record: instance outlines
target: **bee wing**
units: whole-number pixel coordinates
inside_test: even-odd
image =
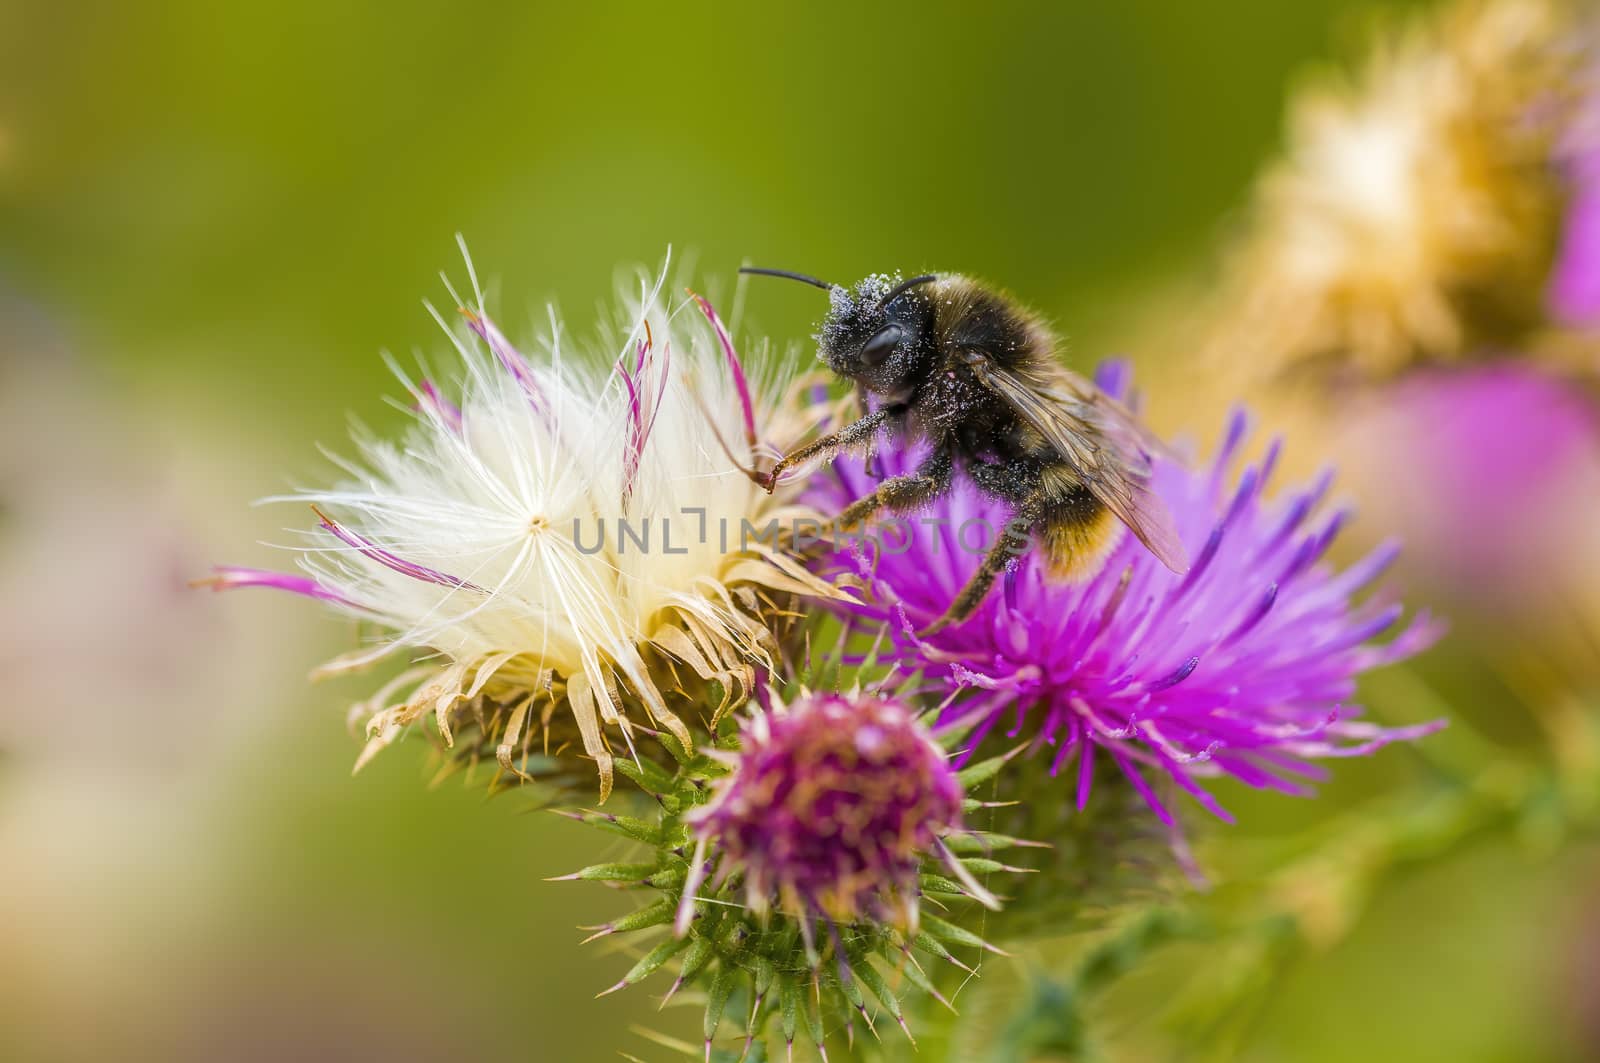
[[[1146,430],[1126,407],[1071,371],[1053,365],[1036,371],[1007,369],[975,350],[965,358],[975,375],[1045,439],[1072,468],[1092,495],[1109,509],[1170,570],[1181,573],[1188,569],[1188,558],[1165,505],[1150,487],[1153,454],[1164,453],[1166,447]]]

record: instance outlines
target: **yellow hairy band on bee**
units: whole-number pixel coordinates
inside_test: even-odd
[[[1041,472],[1041,486],[1047,502],[1036,531],[1049,575],[1054,580],[1069,581],[1084,578],[1098,571],[1111,551],[1121,542],[1125,529],[1109,508],[1097,500],[1076,478],[1068,466],[1051,466]]]

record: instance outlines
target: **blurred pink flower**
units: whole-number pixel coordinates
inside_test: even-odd
[[[1552,312],[1559,320],[1572,325],[1600,325],[1600,64],[1588,84],[1589,94],[1566,147],[1564,164],[1571,187],[1571,199],[1567,209],[1560,249],[1551,280],[1550,299]]]
[[[1388,388],[1357,399],[1342,419],[1348,470],[1363,483],[1363,496],[1382,504],[1384,522],[1406,538],[1408,571],[1455,602],[1504,604],[1513,599],[1539,596],[1580,570],[1600,533],[1594,500],[1600,497],[1600,408],[1589,393],[1524,361],[1505,361],[1457,370],[1419,370]]]

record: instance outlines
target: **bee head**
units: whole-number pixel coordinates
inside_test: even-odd
[[[778,276],[801,281],[828,291],[831,307],[817,334],[820,358],[832,372],[891,402],[907,399],[934,364],[933,326],[934,304],[919,288],[939,278],[933,273],[902,280],[898,275],[872,274],[851,288],[784,271],[746,268],[743,272]]]
[[[905,280],[880,274],[867,277],[851,289],[835,287],[830,290],[831,309],[818,331],[819,356],[832,372],[891,402],[906,399],[933,364],[933,304],[918,287],[938,278],[933,274]]]

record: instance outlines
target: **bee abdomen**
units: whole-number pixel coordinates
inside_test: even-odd
[[[1054,579],[1068,581],[1086,578],[1098,572],[1122,538],[1125,529],[1113,512],[1068,474],[1050,468],[1043,477],[1047,501],[1036,532],[1041,546],[1048,574]]]

